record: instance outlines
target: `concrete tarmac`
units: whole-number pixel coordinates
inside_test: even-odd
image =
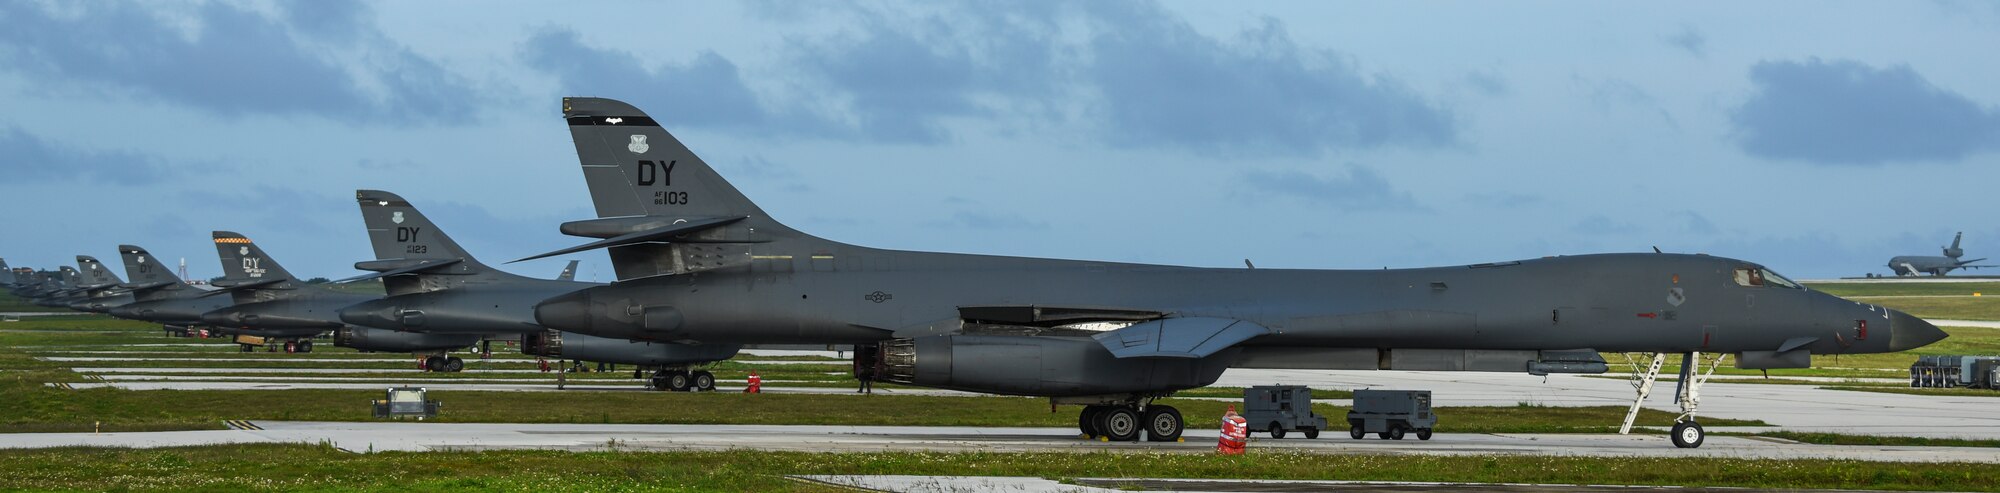
[[[1648,491],[1668,491],[1678,493],[1751,493],[1776,492],[1853,493],[1861,490],[1820,490],[1646,486],[1411,482],[1191,479],[1119,478],[1073,478],[1068,483],[1037,477],[976,476],[853,475],[798,475],[789,477],[798,481],[827,485],[840,489],[909,493],[940,493],[974,491],[1005,491],[1017,493],[1110,493],[1130,491],[1171,491],[1181,493],[1234,493],[1247,492],[1270,493],[1313,492],[1423,493],[1438,491],[1520,493],[1542,492],[1557,493],[1630,493]]]
[[[1974,396],[1916,395],[1822,389],[1811,385],[1779,385],[1712,382],[1702,386],[1697,416],[1761,420],[1790,431],[1948,438],[2000,439],[2000,391],[1990,397]],[[1435,406],[1629,406],[1636,395],[1631,381],[1573,375],[1552,375],[1545,379],[1525,374],[1466,372],[1275,370],[1227,370],[1216,386],[1245,386],[1278,383],[1306,385],[1323,389],[1431,389]],[[1676,411],[1673,382],[1658,382],[1646,403],[1647,408]]]
[[[1082,439],[1071,428],[1011,428],[892,426],[541,424],[487,424],[395,422],[310,422],[255,421],[251,429],[169,432],[0,434],[0,448],[36,448],[78,446],[155,447],[235,443],[326,443],[353,452],[516,449],[571,450],[755,450],[825,452],[942,451],[1037,452],[1148,451],[1170,453],[1213,453],[1218,431],[1206,428],[1189,431],[1184,443],[1106,442]],[[1711,436],[1701,449],[1676,449],[1662,435],[1487,434],[1441,434],[1428,441],[1363,439],[1329,435],[1316,439],[1292,438],[1281,440],[1253,437],[1252,449],[1339,454],[1552,455],[1618,457],[1705,457],[1759,459],[1837,459],[1900,462],[1957,462],[2000,463],[2000,449],[1972,447],[1828,446],[1759,438]]]

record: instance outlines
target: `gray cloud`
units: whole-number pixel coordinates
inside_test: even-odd
[[[1092,64],[1082,71],[1103,97],[1106,130],[1115,142],[1133,146],[1173,145],[1217,152],[1316,154],[1333,148],[1426,147],[1452,145],[1457,131],[1452,115],[1392,78],[1365,74],[1338,53],[1299,46],[1278,20],[1267,19],[1263,25],[1239,33],[1237,41],[1228,42],[1199,34],[1184,20],[1165,13],[1152,4],[1093,3],[1104,26],[1089,42]]]
[[[1294,197],[1348,211],[1410,211],[1425,210],[1406,192],[1395,189],[1387,180],[1370,168],[1350,165],[1345,176],[1322,177],[1296,170],[1252,170],[1242,173],[1242,180],[1258,195],[1271,194]]]
[[[1044,10],[997,8],[963,12],[953,17],[932,16],[915,19],[892,19],[878,13],[859,11],[860,29],[823,39],[794,39],[790,62],[837,101],[862,136],[881,141],[935,143],[949,139],[942,120],[949,117],[1023,113],[1051,116],[1049,97],[1057,93],[1058,54],[1052,40],[1054,25]]]
[[[19,128],[8,127],[0,130],[0,170],[4,170],[10,181],[59,181],[68,180],[89,183],[113,183],[123,185],[137,185],[151,183],[163,177],[163,166],[158,159],[128,152],[111,150],[84,150],[48,142]]]
[[[1889,162],[1942,162],[1959,160],[1970,154],[1993,149],[2000,138],[2000,111],[1933,85],[1905,64],[1878,69],[1855,61],[1810,59],[1803,61],[1760,61],[1749,73],[1757,92],[1730,114],[1738,146],[1748,154],[1764,158],[1832,165],[1874,165]]]
[[[201,3],[180,13],[193,23],[191,30],[182,29],[165,14],[140,5],[66,4],[64,9],[83,12],[51,12],[29,2],[0,2],[0,15],[10,26],[0,32],[0,63],[55,90],[80,90],[181,104],[225,115],[263,114],[320,116],[351,121],[396,121],[414,124],[465,119],[411,118],[442,113],[461,114],[475,109],[477,97],[463,82],[433,62],[393,43],[374,29],[364,5],[309,1],[295,6],[310,12],[287,11],[298,25],[222,2]],[[351,66],[340,53],[357,52]]]
[[[1622,235],[1637,232],[1639,228],[1633,224],[1617,221],[1602,215],[1591,215],[1580,220],[1569,229],[1574,232],[1589,235]]]
[[[1706,53],[1706,39],[1704,35],[1692,27],[1683,25],[1681,30],[1663,38],[1664,42],[1671,46],[1681,49],[1697,57],[1704,57]]]
[[[1458,130],[1451,114],[1391,77],[1363,73],[1341,53],[1298,45],[1279,21],[1269,19],[1227,40],[1200,34],[1189,23],[1150,2],[1028,2],[977,4],[974,8],[918,17],[857,7],[836,13],[854,19],[855,28],[826,36],[795,39],[788,44],[787,66],[799,70],[811,99],[832,105],[825,111],[860,137],[889,142],[938,143],[951,139],[947,123],[953,117],[1012,117],[1031,126],[1076,123],[1116,145],[1131,147],[1174,147],[1199,151],[1313,156],[1333,149],[1454,146]],[[1468,80],[1487,94],[1506,91],[1502,81],[1488,78]],[[798,21],[797,17],[759,5],[767,19]]]
[[[680,125],[704,127],[762,127],[779,124],[773,112],[766,108],[744,82],[736,64],[715,52],[703,52],[691,60],[649,68],[629,52],[585,46],[577,32],[566,29],[547,29],[531,37],[524,45],[523,58],[528,65],[556,76],[565,95],[604,94],[633,103],[655,118]]]

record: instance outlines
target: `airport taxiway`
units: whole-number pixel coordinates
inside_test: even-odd
[[[1212,453],[1218,432],[1208,428],[1189,430],[1184,443],[1104,442],[1081,438],[1070,428],[890,426],[557,424],[473,424],[467,423],[254,421],[240,429],[172,432],[0,434],[0,448],[32,448],[77,446],[154,447],[238,443],[326,443],[353,452],[516,449],[569,450],[749,450],[828,452],[934,451],[1029,452],[1052,451],[1129,451]],[[2000,449],[1979,447],[1845,446],[1814,445],[1766,438],[1713,436],[1699,449],[1675,449],[1663,435],[1505,434],[1438,434],[1431,440],[1352,439],[1340,434],[1329,434],[1317,439],[1252,439],[1254,449],[1343,454],[1549,455],[1619,457],[1704,457],[1770,459],[1834,459],[1901,462],[1959,462],[2000,463]]]

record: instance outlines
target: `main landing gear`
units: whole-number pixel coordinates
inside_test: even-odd
[[[1186,423],[1179,411],[1171,406],[1152,404],[1152,398],[1138,398],[1126,402],[1105,404],[1087,404],[1079,416],[1079,429],[1085,437],[1124,442],[1136,441],[1143,435],[1147,441],[1164,442],[1179,441]]]
[[[1670,439],[1679,448],[1698,448],[1705,440],[1705,431],[1697,422],[1695,416],[1699,399],[1699,389],[1726,358],[1727,354],[1718,354],[1705,364],[1700,352],[1683,353],[1676,388],[1675,399],[1681,410],[1670,432]],[[1620,429],[1620,434],[1628,434],[1644,401],[1650,393],[1667,356],[1665,353],[1654,353],[1647,367],[1641,369],[1636,361],[1632,362],[1636,375],[1634,385],[1637,395]],[[1706,369],[1697,374],[1695,370],[1703,365]]]
[[[425,357],[423,362],[424,370],[432,372],[461,372],[464,368],[464,362],[461,358],[445,355],[432,355]]]
[[[700,391],[715,391],[715,378],[710,372],[703,370],[690,370],[684,367],[677,368],[667,368],[654,372],[650,380],[650,386],[655,390],[664,390],[677,392]]]

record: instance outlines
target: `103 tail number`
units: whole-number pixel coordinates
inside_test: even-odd
[[[636,176],[636,183],[641,186],[651,186],[672,187],[672,182],[671,174],[677,164],[677,160],[664,163],[648,160],[639,160]],[[688,192],[666,191],[654,191],[652,197],[655,205],[685,205],[689,203],[689,196]]]

